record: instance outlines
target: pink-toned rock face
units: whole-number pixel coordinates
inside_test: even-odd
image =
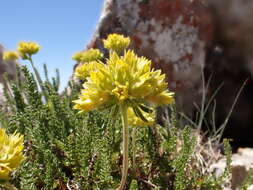
[[[203,69],[205,60],[205,35],[201,34],[201,24],[199,21],[204,7],[195,7],[196,3],[188,1],[177,1],[159,0],[136,3],[132,3],[129,1],[119,1],[118,6],[121,11],[119,14],[119,19],[123,28],[125,28],[128,35],[130,35],[133,40],[133,45],[137,52],[152,59],[155,68],[162,69],[167,75],[170,87],[174,90],[178,90],[189,87],[193,87],[196,81],[200,79],[201,70]],[[129,14],[133,15],[133,19]]]
[[[16,77],[16,63],[12,61],[4,61],[3,58],[3,53],[4,49],[2,45],[0,43],[0,105],[3,105],[4,99],[3,93],[4,81],[4,77],[3,79],[4,74],[7,74],[8,78],[12,80],[13,79]]]
[[[194,103],[200,103],[202,96],[202,73],[204,69],[206,79],[212,76],[210,87],[207,94],[211,96],[222,83],[224,84],[215,97],[216,103],[216,127],[220,126],[228,115],[237,93],[245,80],[249,79],[238,101],[229,121],[227,129],[224,133],[226,137],[233,138],[235,143],[240,145],[244,144],[253,146],[252,130],[253,104],[252,98],[253,90],[253,27],[251,15],[253,16],[253,0],[105,0],[104,8],[96,31],[93,38],[88,47],[98,48],[105,52],[102,45],[102,39],[107,37],[108,33],[120,33],[131,37],[132,41],[132,46],[139,55],[143,55],[151,59],[155,68],[160,69],[166,74],[167,79],[170,89],[176,92],[177,104],[187,114],[192,114],[194,109]]]
[[[4,61],[3,58],[3,53],[4,49],[3,46],[0,45],[0,83],[3,83],[3,74],[6,73],[8,74],[8,76],[10,79],[14,79],[16,75],[16,63],[15,63],[12,61]]]
[[[170,87],[174,90],[178,90],[189,87],[193,87],[195,82],[199,80],[201,75],[201,71],[204,65],[205,57],[205,48],[206,43],[212,36],[210,21],[204,7],[203,3],[194,1],[192,2],[185,0],[170,1],[166,0],[147,1],[127,0],[122,1],[118,0],[113,5],[112,1],[107,1],[107,6],[113,9],[108,11],[114,12],[114,20],[118,22],[119,28],[112,26],[109,31],[103,31],[102,36],[99,36],[99,38],[106,36],[109,32],[122,32],[131,37],[133,42],[133,46],[139,54],[152,59],[155,68],[162,69],[167,75]],[[206,22],[203,21],[201,17],[207,17]],[[105,28],[101,24],[100,28]],[[106,14],[103,18],[105,19]]]
[[[167,79],[170,89],[176,92],[178,100],[182,106],[190,111],[193,101],[197,101],[197,96],[201,81],[201,74],[205,64],[205,56],[206,52],[205,48],[212,39],[213,27],[211,17],[204,3],[199,0],[113,0],[106,0],[99,24],[95,35],[88,47],[94,47],[102,49],[102,44],[101,39],[106,37],[110,33],[122,33],[132,38],[132,46],[139,55],[143,55],[151,59],[155,68],[160,69],[166,74]]]

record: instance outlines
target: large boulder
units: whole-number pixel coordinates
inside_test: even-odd
[[[213,75],[210,91],[210,93],[214,92],[222,83],[223,84],[221,89],[218,93],[216,97],[217,102],[216,107],[216,112],[217,124],[220,124],[224,121],[230,110],[237,94],[246,79],[247,82],[236,104],[224,135],[226,137],[234,139],[233,144],[240,146],[253,146],[253,140],[252,136],[253,128],[252,129],[253,122],[252,118],[253,114],[253,77],[253,24],[251,19],[253,15],[253,1],[247,0],[210,0],[210,9],[212,13],[215,25],[214,40],[214,48],[209,50],[207,54],[207,61],[205,67],[206,75]]]
[[[17,63],[14,61],[7,61],[3,60],[3,54],[4,48],[0,43],[0,105],[3,104],[4,100],[3,91],[4,86],[6,83],[5,84],[5,79],[4,74],[10,80],[12,80],[16,78],[16,67]]]
[[[178,0],[176,1],[166,0],[106,0],[104,6],[97,29],[92,40],[87,48],[97,48],[104,50],[102,46],[102,39],[111,33],[121,33],[132,38],[132,46],[139,55],[143,55],[151,59],[155,68],[160,69],[166,74],[170,89],[176,92],[178,104],[188,113],[192,113],[193,102],[199,100],[199,92],[201,85],[201,73],[205,65],[206,49],[209,42],[212,41],[213,29],[212,19],[206,6],[203,1],[197,0],[190,1],[188,0]]]
[[[4,81],[3,77],[5,72],[10,80],[11,78],[11,80],[15,78],[16,74],[16,63],[13,61],[7,61],[3,60],[3,54],[4,48],[0,43],[0,83],[3,83]]]
[[[178,107],[184,110],[188,115],[192,116],[195,108],[195,103],[200,105],[203,92],[202,84],[203,72],[206,81],[212,76],[211,82],[209,88],[206,92],[206,96],[211,96],[222,83],[223,85],[216,96],[216,120],[217,126],[221,125],[229,113],[238,91],[246,79],[248,80],[235,107],[227,128],[224,133],[226,137],[233,138],[234,145],[248,145],[253,146],[252,130],[253,103],[252,99],[253,91],[252,75],[253,71],[252,57],[253,43],[253,25],[251,21],[251,16],[253,13],[253,2],[249,0],[136,0],[105,0],[104,5],[98,25],[93,38],[86,48],[100,48],[106,55],[106,50],[102,46],[102,39],[106,37],[109,33],[120,33],[131,37],[132,41],[132,46],[139,55],[143,55],[151,59],[155,68],[160,69],[166,74],[167,79],[170,89],[176,92],[176,96]]]

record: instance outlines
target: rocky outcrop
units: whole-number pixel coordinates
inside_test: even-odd
[[[0,45],[0,83],[3,83],[3,76],[5,72],[7,74],[9,79],[14,79],[16,75],[16,63],[12,61],[4,61],[3,58],[3,53],[4,49],[2,45]]]
[[[205,49],[212,38],[213,26],[209,11],[206,6],[202,1],[196,0],[191,1],[185,0],[170,1],[166,0],[106,0],[104,6],[98,26],[93,38],[88,47],[99,48],[104,51],[101,39],[105,38],[109,33],[122,33],[132,38],[132,46],[139,55],[143,55],[151,59],[155,68],[160,69],[166,74],[170,89],[177,93],[177,101],[188,113],[192,112],[193,102],[199,100],[199,92],[201,81],[201,73],[205,65],[206,50]]]
[[[7,74],[8,79],[12,80],[15,79],[16,75],[16,65],[17,63],[13,61],[4,61],[3,58],[3,54],[4,48],[1,44],[0,46],[0,105],[2,104],[4,100],[3,93],[4,79],[4,75]]]
[[[252,21],[253,11],[253,1],[247,0],[210,0],[210,9],[214,18],[215,30],[214,35],[213,48],[208,51],[207,56],[207,60],[205,65],[205,69],[207,77],[211,75],[213,76],[210,91],[212,93],[222,84],[223,84],[221,89],[216,96],[216,116],[218,125],[224,121],[230,110],[237,94],[246,79],[247,82],[238,100],[232,115],[228,123],[227,131],[225,130],[224,136],[234,139],[233,144],[237,146],[253,146],[253,141],[252,134],[253,130],[252,126],[253,108],[253,103],[252,99],[253,93],[253,25]]]
[[[223,85],[216,96],[216,119],[217,127],[223,123],[229,112],[235,99],[237,93],[245,80],[248,80],[232,114],[231,118],[228,123],[228,128],[224,133],[226,137],[233,138],[234,145],[246,145],[253,146],[252,130],[253,103],[252,99],[253,91],[252,65],[253,37],[253,26],[251,19],[253,4],[250,0],[151,0],[105,0],[104,5],[96,31],[88,47],[98,48],[107,53],[102,46],[102,39],[106,37],[109,33],[120,33],[131,37],[132,41],[132,46],[139,55],[143,55],[151,59],[155,68],[160,69],[166,74],[170,89],[176,92],[177,103],[188,115],[192,115],[195,108],[194,104],[200,103],[203,91],[202,86],[202,73],[204,73],[206,82],[212,76],[210,87],[207,92],[207,96],[211,96],[222,83]]]

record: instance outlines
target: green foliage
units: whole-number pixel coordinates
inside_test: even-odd
[[[25,135],[25,151],[26,159],[18,170],[13,175],[12,183],[21,190],[82,189],[86,190],[109,189],[115,189],[119,183],[121,174],[122,156],[120,152],[121,141],[121,124],[117,106],[103,112],[99,110],[79,115],[73,108],[72,100],[76,99],[79,86],[72,83],[68,84],[70,93],[65,92],[59,94],[59,73],[50,81],[47,74],[47,69],[44,65],[46,81],[42,82],[38,72],[34,76],[24,66],[19,73],[18,80],[11,85],[11,92],[6,88],[5,93],[9,109],[1,108],[0,120],[2,125],[11,133],[17,131]],[[179,123],[176,112],[172,106],[172,113],[165,126],[158,125],[144,128],[130,128],[130,132],[134,132],[136,140],[135,147],[136,153],[135,157],[136,161],[135,169],[130,166],[127,184],[127,189],[133,190],[137,189],[144,190],[154,189],[197,190],[221,189],[220,184],[226,180],[230,173],[231,152],[227,141],[225,143],[227,158],[227,168],[222,176],[216,177],[209,173],[204,173],[197,167],[198,161],[195,157],[197,140],[192,129]],[[133,156],[130,150],[131,157]]]

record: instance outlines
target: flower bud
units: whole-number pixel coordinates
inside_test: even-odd
[[[5,51],[3,54],[3,59],[7,61],[11,61],[9,60],[13,61],[17,60],[19,57],[18,53],[14,51]]]

